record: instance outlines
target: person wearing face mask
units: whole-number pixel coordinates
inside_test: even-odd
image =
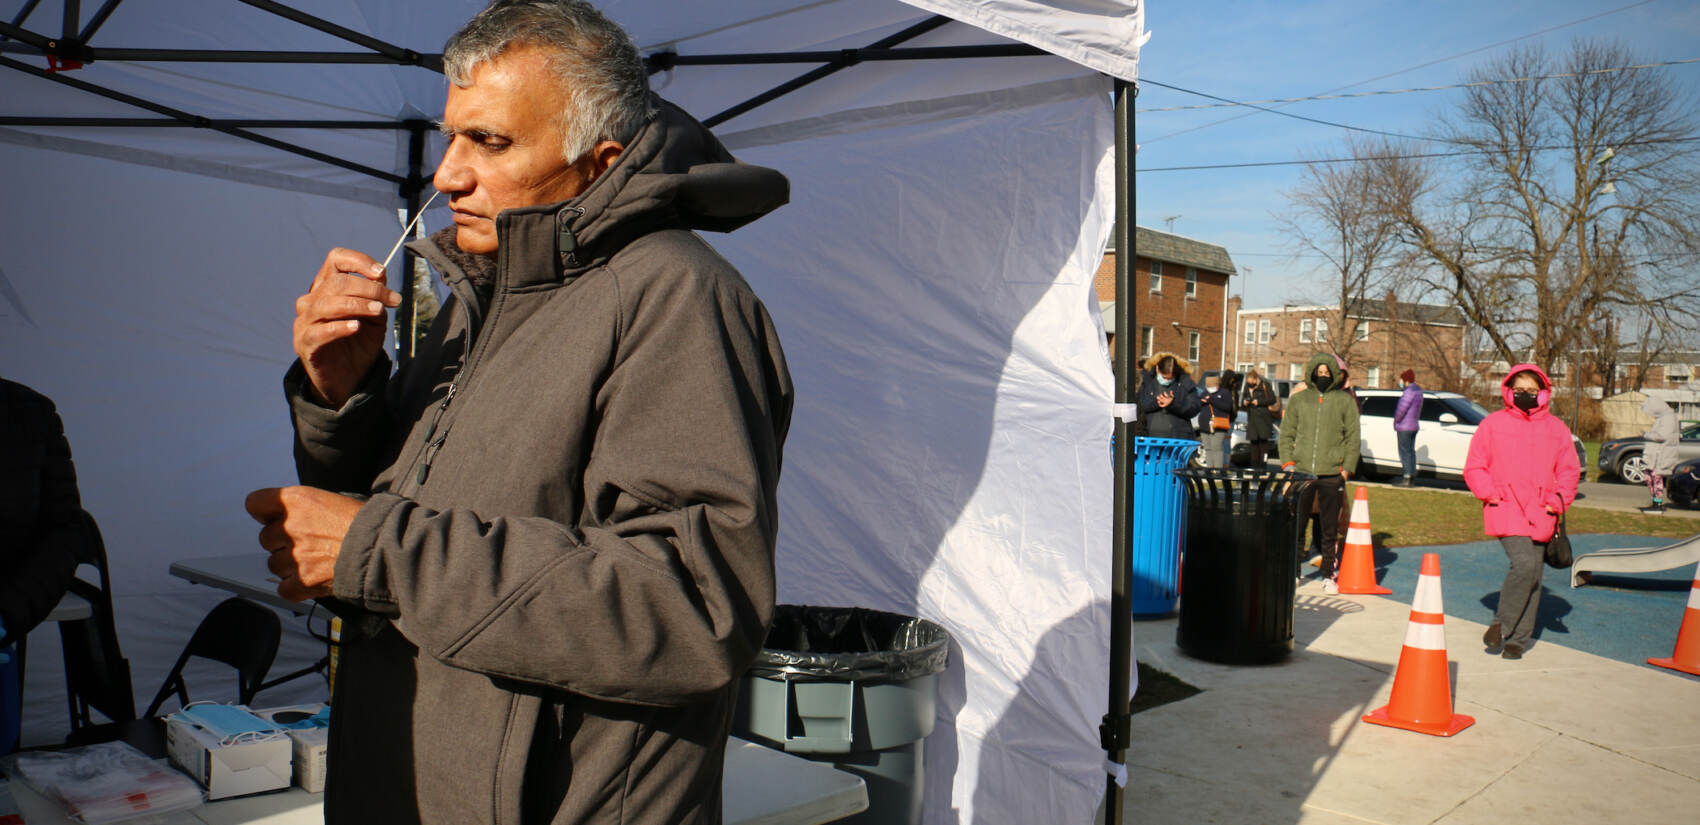
[[[1313,474],[1318,478],[1302,495],[1298,504],[1300,513],[1315,511],[1318,516],[1316,530],[1325,593],[1333,594],[1339,592],[1335,580],[1339,555],[1341,517],[1347,481],[1356,468],[1360,453],[1359,411],[1355,399],[1343,389],[1338,361],[1329,353],[1319,353],[1307,364],[1307,387],[1288,398],[1279,440],[1279,451],[1285,471],[1297,470]]]
[[[1496,617],[1482,638],[1489,653],[1499,652],[1505,659],[1519,659],[1529,647],[1536,621],[1545,548],[1556,532],[1559,519],[1575,499],[1580,468],[1568,427],[1548,410],[1552,384],[1545,372],[1531,363],[1514,366],[1502,385],[1503,409],[1489,415],[1478,427],[1470,445],[1463,476],[1471,491],[1482,503],[1485,533],[1499,538],[1510,564],[1500,591]]]
[[[1254,369],[1247,372],[1239,404],[1246,412],[1247,424],[1247,439],[1250,451],[1249,467],[1260,470],[1266,467],[1269,445],[1274,433],[1274,415],[1279,409],[1279,400],[1273,388],[1264,378],[1259,370]]]
[[[1158,352],[1148,359],[1140,384],[1137,406],[1142,435],[1157,437],[1197,440],[1193,419],[1204,405],[1189,371],[1191,366],[1188,362],[1169,352]]]
[[[1235,411],[1235,393],[1237,374],[1232,371],[1225,371],[1218,377],[1207,377],[1200,419],[1208,426],[1199,428],[1205,433],[1201,440],[1204,444],[1209,466],[1220,469],[1227,469],[1230,439]]]

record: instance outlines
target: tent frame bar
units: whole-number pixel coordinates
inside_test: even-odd
[[[175,118],[73,117],[32,117],[0,116],[0,126],[150,128],[216,128],[221,127],[244,128],[312,129],[378,130],[403,131],[412,130],[414,121],[247,119],[200,119],[191,124]]]
[[[166,116],[192,127],[205,128],[383,180],[399,184],[407,183],[407,178],[397,175],[236,127],[221,125],[212,120],[67,76],[62,73],[51,72],[0,56],[0,66],[16,70]]]
[[[426,66],[440,73],[442,69],[441,56],[421,54],[352,30],[270,0],[239,0],[246,4],[358,45],[389,58],[392,62],[408,65]]]
[[[824,65],[733,106],[701,121],[706,126],[711,128],[765,104],[816,82],[853,65],[844,53],[840,53]],[[867,49],[887,49],[936,29],[950,22],[950,18],[940,15],[935,15],[871,44]]]
[[[108,0],[105,4],[101,7],[77,36],[77,40],[85,43],[90,40],[93,36],[106,21],[122,0]]]
[[[1110,765],[1125,765],[1127,751],[1131,744],[1131,672],[1134,668],[1131,600],[1133,515],[1135,475],[1131,470],[1136,449],[1133,424],[1118,415],[1114,421],[1112,572],[1110,611],[1110,663],[1108,708],[1099,731]],[[1137,342],[1124,332],[1138,329],[1135,295],[1130,286],[1137,256],[1134,220],[1136,193],[1134,172],[1135,122],[1132,114],[1138,86],[1118,78],[1114,85],[1115,216],[1113,239],[1116,256],[1114,267],[1116,340],[1113,357],[1115,377],[1114,399],[1118,409],[1126,409],[1135,402],[1133,391],[1133,352]],[[1105,825],[1120,825],[1123,821],[1124,789],[1116,776],[1109,776],[1106,786]]]
[[[718,66],[841,62],[845,65],[873,62],[1040,56],[1048,53],[1028,44],[995,44],[971,46],[848,49],[833,51],[683,55],[671,52],[655,52],[644,59],[652,74],[683,66]],[[226,63],[416,65],[440,72],[442,54],[412,53],[414,57],[400,58],[369,52],[315,51],[161,49],[84,46],[80,53],[90,61]],[[42,55],[60,51],[43,45],[52,41],[42,38],[42,45],[0,47],[0,51]],[[0,32],[23,42],[16,34],[31,34],[13,24],[0,23]]]

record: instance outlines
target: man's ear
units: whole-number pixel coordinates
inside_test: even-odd
[[[590,161],[589,177],[591,181],[597,179],[613,165],[624,150],[624,145],[607,139],[595,145],[587,156]]]

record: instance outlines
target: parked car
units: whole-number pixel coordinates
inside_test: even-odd
[[[1247,435],[1247,415],[1243,410],[1236,413],[1236,418],[1230,441],[1230,463],[1237,467],[1251,467],[1250,445]],[[1278,458],[1279,422],[1273,425],[1272,437],[1269,443],[1267,453],[1269,459]]]
[[[1597,465],[1601,471],[1601,479],[1614,478],[1630,484],[1645,484],[1648,467],[1643,455],[1646,440],[1639,436],[1608,440],[1601,444]],[[1683,421],[1680,429],[1681,441],[1678,447],[1678,462],[1700,458],[1700,421]]]
[[[1489,411],[1470,399],[1457,393],[1425,391],[1419,417],[1419,429],[1415,445],[1418,475],[1461,480],[1471,441],[1479,424],[1489,415]],[[1403,473],[1393,421],[1401,390],[1360,389],[1357,394],[1361,402],[1359,475],[1370,478],[1382,475],[1399,475]],[[1572,435],[1573,443],[1578,455],[1579,466],[1586,468],[1586,453],[1581,441]]]

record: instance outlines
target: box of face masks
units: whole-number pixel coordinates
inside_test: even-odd
[[[208,801],[284,789],[290,785],[292,769],[291,741],[282,730],[239,705],[199,704],[167,716],[165,720],[168,752],[171,761],[205,786]]]
[[[322,703],[255,710],[256,715],[285,730],[292,743],[293,783],[311,793],[322,793],[325,781],[328,738],[329,707]]]

